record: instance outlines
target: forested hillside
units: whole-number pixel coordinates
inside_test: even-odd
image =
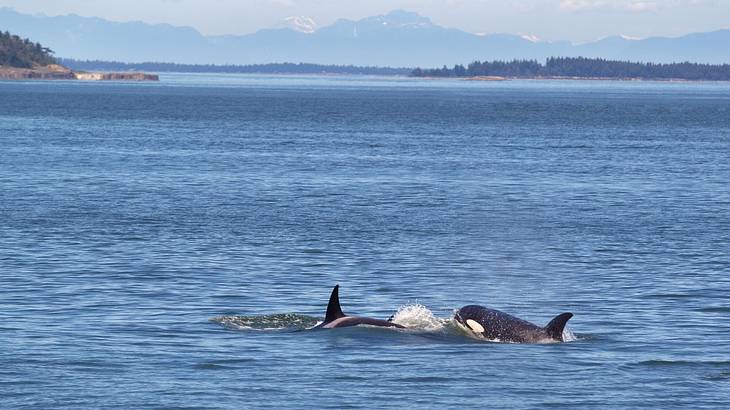
[[[45,66],[57,63],[51,50],[43,46],[39,43],[35,43],[28,39],[25,39],[6,31],[0,33],[0,66],[7,66],[19,68],[32,68],[38,66]]]

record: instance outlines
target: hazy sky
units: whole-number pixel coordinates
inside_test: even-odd
[[[580,42],[617,34],[639,37],[656,36],[674,36],[694,32],[730,28],[730,0],[449,0],[183,0],[0,0],[0,6],[12,7],[22,12],[56,15],[73,13],[85,16],[96,16],[118,21],[140,20],[148,22],[191,26],[206,34],[243,34],[276,25],[288,16],[310,16],[321,25],[328,25],[338,18],[358,19],[367,16],[383,14],[394,9],[412,10],[431,18],[435,23],[476,33],[502,33],[531,34],[548,40],[565,39]]]

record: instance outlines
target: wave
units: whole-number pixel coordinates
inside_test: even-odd
[[[730,306],[712,306],[708,307],[705,307],[697,309],[697,311],[705,313],[729,313],[730,311]]]
[[[680,360],[658,359],[651,360],[646,360],[630,364],[633,365],[652,367],[702,367],[719,367],[721,368],[730,367],[730,361],[725,360],[715,361],[704,361]]]
[[[730,379],[730,371],[726,371],[728,372],[724,372],[709,374],[702,377],[706,380],[711,381],[725,381]]]

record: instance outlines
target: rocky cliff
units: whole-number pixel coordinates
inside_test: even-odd
[[[55,64],[45,66],[40,66],[32,68],[21,68],[5,66],[0,66],[0,79],[11,80],[27,80],[31,79],[52,80],[70,80],[93,81],[159,81],[159,76],[154,74],[148,74],[140,72],[122,72],[118,73],[102,72],[76,72],[62,66]]]
[[[74,72],[75,79],[86,81],[159,81],[159,76],[155,74],[148,74],[140,72]]]
[[[75,79],[74,73],[68,68],[56,64],[33,68],[21,68],[5,66],[0,66],[0,79],[22,80],[25,79],[58,79],[71,80]]]

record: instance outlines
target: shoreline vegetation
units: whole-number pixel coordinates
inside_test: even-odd
[[[113,61],[91,60],[59,59],[62,64],[73,69],[86,70],[115,71],[127,71],[131,70],[140,71],[192,73],[226,73],[259,74],[313,74],[358,75],[407,76],[412,72],[412,68],[403,68],[368,66],[338,65],[315,64],[309,63],[280,63],[237,65],[191,64],[185,64],[154,62],[130,63]]]
[[[301,75],[309,74],[322,75],[359,75],[404,76],[427,79],[453,78],[471,81],[506,81],[514,79],[553,80],[667,81],[730,81],[730,64],[716,65],[689,63],[690,62],[666,64],[642,63],[578,57],[554,57],[547,59],[543,65],[535,60],[524,60],[481,62],[476,61],[466,66],[457,64],[452,68],[445,67],[434,69],[315,64],[307,63],[279,63],[240,65],[217,65],[164,63],[154,62],[130,63],[111,61],[62,59],[58,60],[66,66],[79,70],[176,72],[187,73],[223,73]]]
[[[535,60],[523,60],[482,62],[476,61],[465,66],[458,64],[451,68],[445,66],[439,69],[426,69],[416,68],[409,74],[413,77],[426,78],[457,78],[480,81],[502,81],[510,79],[594,80],[618,80],[635,81],[639,80],[662,81],[730,81],[730,64],[716,65],[691,63],[689,62],[666,64],[645,63],[578,57],[551,57],[543,65]]]
[[[75,71],[59,63],[53,55],[53,50],[13,34],[7,32],[0,32],[0,80],[24,80],[31,79],[54,80],[108,81],[159,81],[158,75],[141,72],[97,72]]]

